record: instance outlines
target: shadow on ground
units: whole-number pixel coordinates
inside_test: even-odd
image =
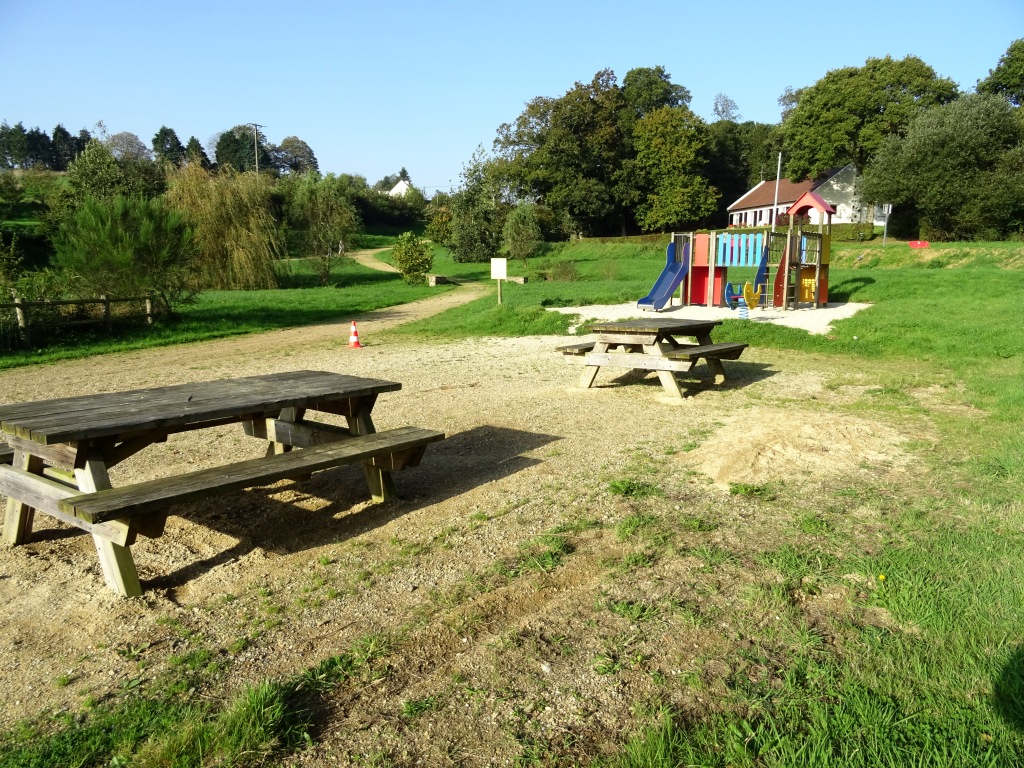
[[[371,504],[367,487],[359,466],[348,466],[317,473],[307,480],[251,489],[239,494],[232,494],[175,510],[192,522],[217,531],[236,540],[233,546],[144,582],[143,587],[174,590],[212,568],[242,557],[258,547],[278,554],[293,554],[329,544],[341,543],[419,509],[440,503],[482,485],[514,474],[541,462],[528,453],[562,438],[555,436],[486,425],[460,432],[428,447],[420,466],[393,474],[399,497],[385,504]],[[304,501],[314,501],[315,511],[298,504]]]

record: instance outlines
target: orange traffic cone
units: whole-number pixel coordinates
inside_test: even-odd
[[[357,328],[355,320],[351,324],[350,338],[348,346],[350,348],[363,348],[359,341]]]

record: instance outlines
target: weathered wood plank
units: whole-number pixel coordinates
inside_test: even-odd
[[[703,358],[730,359],[734,360],[739,358],[742,353],[749,345],[745,343],[722,343],[707,345],[685,345],[678,349],[670,351],[664,353],[667,358],[678,360],[682,359],[693,360]]]
[[[101,536],[122,545],[133,542],[127,525],[115,522],[92,524],[67,513],[60,508],[60,501],[81,495],[81,491],[66,484],[12,466],[0,465],[0,487],[5,495],[9,494],[23,503],[73,526],[95,535]]]
[[[77,454],[77,447],[70,445],[63,445],[43,446],[28,440],[12,435],[6,435],[10,448],[39,456],[46,461],[67,469],[73,468]]]
[[[350,428],[303,420],[292,422],[271,418],[246,422],[245,427],[245,434],[279,443],[300,447],[307,447],[335,442],[353,437]]]
[[[197,471],[181,475],[138,483],[61,500],[60,506],[63,511],[93,523],[166,509],[170,505],[198,500],[244,488],[271,483],[348,463],[367,462],[389,454],[406,452],[444,438],[444,433],[413,427],[404,427],[383,432],[363,435],[343,441]]]
[[[556,351],[561,352],[567,355],[581,355],[594,349],[595,342],[588,342],[563,345],[556,347]]]
[[[656,355],[651,355],[631,353],[605,352],[607,353],[589,353],[584,358],[584,364],[590,366],[611,366],[621,368],[661,371],[685,371],[690,370],[690,364],[688,360],[675,360]]]
[[[5,431],[42,444],[63,443],[161,429],[172,432],[183,425],[195,425],[222,419],[237,420],[240,413],[271,415],[289,406],[317,410],[347,398],[363,398],[401,389],[401,383],[315,371],[300,371],[157,388],[0,406],[0,424]]]
[[[717,320],[702,320],[680,319],[650,318],[620,321],[600,322],[589,325],[589,332],[594,333],[623,334],[666,334],[691,335],[708,332],[722,324]]]

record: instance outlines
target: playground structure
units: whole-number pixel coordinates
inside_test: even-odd
[[[732,233],[726,232],[694,233],[673,233],[666,254],[666,266],[649,295],[638,301],[638,309],[659,310],[670,304],[677,290],[681,305],[696,305],[736,307],[741,296],[749,308],[772,307],[790,310],[809,303],[814,308],[827,306],[831,232],[831,220],[835,210],[818,195],[808,191],[787,210],[789,225],[787,232]],[[754,280],[745,284],[728,283],[728,268],[757,268]],[[801,223],[812,208],[818,212],[817,232]]]

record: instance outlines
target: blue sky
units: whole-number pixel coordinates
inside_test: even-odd
[[[213,135],[240,123],[259,122],[272,143],[294,134],[312,146],[323,172],[358,173],[373,182],[404,167],[426,193],[458,185],[460,170],[479,144],[489,149],[499,124],[513,120],[534,96],[557,96],[608,67],[621,79],[631,68],[661,65],[692,93],[693,111],[709,120],[717,92],[732,97],[744,119],[775,123],[780,118],[777,100],[784,88],[811,85],[832,68],[863,65],[868,57],[915,55],[968,91],[993,68],[1013,40],[1024,35],[1024,1],[976,0],[970,3],[928,2],[849,3],[681,2],[486,2],[267,2],[263,0],[160,3],[0,0],[0,39],[7,73],[0,102],[0,119],[51,132],[58,122],[74,133],[103,121],[110,133],[131,131],[148,144],[162,124],[174,128],[183,142],[194,134],[205,146]]]

